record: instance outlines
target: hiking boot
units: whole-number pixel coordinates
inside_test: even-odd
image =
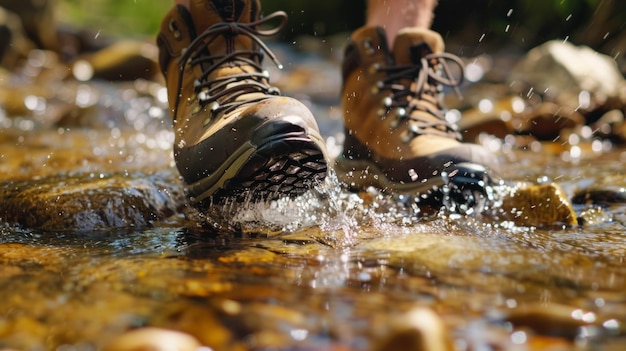
[[[462,82],[463,64],[458,57],[443,52],[444,46],[442,38],[436,33],[426,29],[406,28],[397,35],[392,51],[388,46],[384,30],[376,27],[363,27],[354,33],[346,49],[342,72],[344,81],[342,99],[346,132],[346,138],[343,151],[337,161],[337,171],[339,179],[349,185],[353,190],[364,189],[370,186],[396,193],[422,193],[449,183],[459,186],[483,187],[490,181],[488,168],[497,164],[494,156],[480,145],[461,143],[461,136],[454,124],[447,121],[441,101],[443,86],[455,88]]]
[[[159,63],[166,80],[175,134],[174,153],[176,165],[186,184],[187,194],[193,204],[222,202],[233,197],[239,200],[266,200],[284,196],[297,196],[307,191],[326,176],[327,166],[325,145],[313,116],[305,106],[296,100],[281,96],[279,90],[269,84],[268,74],[261,66],[264,53],[280,66],[273,54],[258,36],[275,34],[286,22],[286,14],[279,11],[260,20],[260,2],[253,0],[193,0],[189,9],[177,5],[165,16],[157,41],[160,51]],[[277,29],[258,29],[262,24],[281,21]]]

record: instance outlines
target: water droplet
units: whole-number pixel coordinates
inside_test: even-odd
[[[591,104],[591,95],[589,91],[584,90],[579,93],[578,98],[579,108],[584,109],[588,109]]]
[[[604,328],[614,330],[618,330],[620,325],[619,321],[615,319],[609,319],[602,324]]]
[[[527,336],[525,332],[523,331],[516,331],[511,334],[511,341],[515,344],[519,345],[524,344],[527,342]]]
[[[487,113],[491,112],[493,110],[494,106],[493,102],[489,99],[486,98],[479,101],[478,107],[481,112],[486,114]]]
[[[446,121],[452,124],[456,124],[457,123],[461,120],[462,116],[461,112],[459,110],[455,109],[450,109],[452,110],[448,110],[445,114],[445,117]]]
[[[484,71],[483,67],[479,64],[475,62],[472,62],[467,65],[465,69],[465,77],[468,81],[473,82],[477,82],[482,79],[484,75]]]
[[[525,109],[526,105],[523,99],[519,98],[520,97],[516,97],[511,100],[511,104],[512,110],[516,113],[522,113]]]
[[[80,81],[87,81],[93,78],[94,72],[93,66],[89,62],[85,60],[77,60],[72,67],[72,73],[75,78]]]
[[[571,158],[573,158],[577,159],[581,157],[582,153],[582,151],[580,147],[578,146],[574,146],[570,149],[569,153]]]
[[[46,100],[41,97],[36,96],[32,95],[28,95],[24,100],[24,106],[29,110],[35,112],[41,112],[45,111],[46,107]]]

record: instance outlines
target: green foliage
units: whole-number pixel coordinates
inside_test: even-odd
[[[163,15],[173,6],[173,0],[58,0],[58,16],[61,21],[80,27],[98,31],[107,36],[128,37],[156,35]]]

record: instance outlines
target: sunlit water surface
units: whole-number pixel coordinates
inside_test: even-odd
[[[626,343],[626,204],[622,201],[576,205],[577,214],[597,210],[598,216],[586,215],[587,223],[580,226],[520,226],[499,218],[497,201],[478,211],[424,211],[409,197],[385,195],[372,191],[356,194],[345,191],[332,178],[301,198],[244,206],[234,203],[211,208],[208,216],[189,208],[167,219],[155,222],[147,229],[86,232],[34,230],[6,224],[0,228],[0,347],[30,350],[95,350],[124,331],[146,325],[185,331],[216,350],[366,350],[374,348],[378,340],[395,332],[392,321],[415,307],[428,307],[442,317],[457,350],[623,350]],[[56,173],[50,166],[57,157],[74,162],[74,168],[62,171],[66,177],[92,172],[93,177],[104,177],[108,167],[150,173],[173,170],[170,152],[172,134],[164,116],[165,104],[144,96],[162,96],[163,88],[139,81],[130,87],[78,85],[78,96],[99,114],[95,121],[108,121],[104,126],[48,128],[36,120],[3,118],[3,156],[7,160],[26,150],[42,163],[22,164],[18,173],[7,164],[3,165],[4,178],[29,176],[26,170],[39,165],[40,176]],[[536,183],[557,182],[570,199],[584,189],[598,189],[620,194],[625,188],[626,151],[619,147],[552,152],[546,145],[520,151],[504,144],[497,144],[503,165],[495,192],[505,192],[518,181]],[[340,127],[335,110],[322,104],[312,104],[331,147],[340,139]],[[73,160],[71,155],[79,148],[87,148],[94,158]]]
[[[449,327],[458,350],[541,349],[541,344],[591,350],[618,350],[625,344],[623,323],[626,319],[626,240],[623,204],[607,207],[603,223],[578,227],[519,227],[507,222],[486,221],[479,212],[468,216],[444,211],[425,215],[401,198],[370,194],[371,200],[341,190],[330,182],[301,198],[248,206],[244,211],[228,205],[214,214],[240,226],[237,236],[213,230],[228,221],[206,226],[207,218],[177,215],[144,231],[81,233],[49,233],[9,227],[2,227],[0,323],[1,345],[35,349],[69,345],[78,350],[91,349],[129,328],[150,325],[186,331],[218,349],[326,349],[330,347],[369,350],[377,339],[391,332],[389,320],[417,306],[426,306],[438,312]],[[545,164],[537,163],[534,169],[511,169],[511,178],[562,176],[561,183],[567,188],[592,179],[604,179],[620,171],[596,159],[597,168],[568,163],[563,174],[551,175]],[[510,323],[509,315],[529,309],[521,326]],[[608,161],[616,154],[604,156]]]

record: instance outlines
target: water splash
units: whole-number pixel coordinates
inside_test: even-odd
[[[445,184],[422,194],[391,194],[372,187],[358,193],[349,192],[338,180],[334,172],[330,172],[325,181],[306,193],[296,198],[282,198],[270,201],[260,201],[247,198],[229,199],[219,204],[210,204],[202,212],[188,207],[187,216],[219,232],[235,233],[245,237],[273,237],[311,227],[319,228],[317,240],[333,247],[349,247],[357,243],[357,239],[364,227],[411,226],[428,219],[447,217],[451,218],[475,216],[485,211],[493,211],[498,207],[500,194],[506,190],[483,184],[477,187],[464,185],[460,186],[452,182],[449,175],[442,174]]]
[[[285,197],[270,201],[262,201],[246,198],[228,199],[218,204],[210,204],[203,212],[188,208],[187,215],[220,232],[234,232],[246,236],[265,236],[269,237],[291,232],[304,228],[317,226],[326,232],[336,232],[338,236],[331,241],[349,242],[356,232],[360,222],[357,217],[358,211],[363,201],[355,194],[345,192],[333,172],[329,172],[324,182],[316,186],[311,190],[301,196],[294,198]]]

